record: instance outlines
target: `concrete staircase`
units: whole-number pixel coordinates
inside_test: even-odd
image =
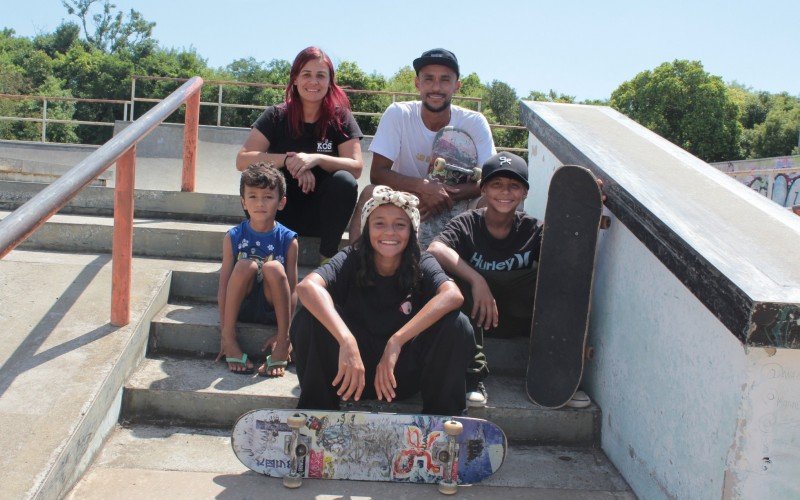
[[[134,237],[135,265],[170,271],[164,286],[169,298],[148,324],[146,356],[131,354],[134,368],[122,385],[118,422],[87,472],[83,474],[71,493],[72,498],[128,497],[132,498],[205,497],[245,498],[259,496],[298,498],[321,494],[381,497],[437,496],[434,488],[416,485],[311,481],[298,491],[283,490],[279,481],[249,472],[232,455],[228,432],[239,415],[255,407],[295,408],[300,388],[292,366],[284,378],[269,379],[228,373],[223,363],[213,363],[220,342],[216,298],[218,261],[224,231],[242,217],[237,196],[153,191],[137,191]],[[631,490],[599,448],[601,408],[546,410],[528,402],[523,387],[527,341],[487,339],[486,351],[493,374],[486,380],[490,404],[484,409],[471,409],[468,415],[493,420],[505,430],[511,445],[507,462],[499,473],[481,485],[462,489],[459,497],[528,498],[532,495],[557,498],[633,497]],[[113,203],[112,189],[91,186],[12,254],[11,260],[46,260],[51,252],[106,255],[110,250]],[[32,183],[0,182],[0,210],[13,210],[44,186]],[[243,349],[259,360],[261,346],[273,329],[241,323],[238,336]],[[390,405],[371,403],[348,404],[345,409],[417,412],[421,405],[418,398]],[[316,239],[301,238],[301,277],[312,270],[316,257]]]

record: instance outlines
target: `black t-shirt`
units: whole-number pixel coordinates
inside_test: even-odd
[[[435,237],[434,241],[439,241],[456,251],[462,259],[479,272],[488,271],[511,271],[534,268],[539,258],[542,230],[536,219],[522,212],[516,212],[511,230],[505,239],[497,239],[490,234],[485,223],[485,208],[467,211],[455,217],[448,223],[440,234]]]
[[[302,132],[301,137],[293,138],[288,125],[288,112],[285,105],[269,106],[257,119],[252,126],[263,134],[269,141],[269,152],[280,154],[288,152],[319,153],[339,157],[338,146],[343,143],[354,138],[361,139],[363,135],[351,112],[347,110],[342,112],[342,122],[341,131],[333,124],[328,126],[324,139],[317,137],[315,133],[315,123],[303,123],[301,128]]]
[[[420,262],[421,280],[415,294],[399,291],[397,274],[390,277],[378,276],[373,286],[358,287],[356,273],[361,260],[353,246],[348,246],[335,255],[328,263],[314,271],[323,278],[334,303],[338,307],[350,330],[356,336],[365,336],[385,341],[411,319],[435,294],[441,284],[450,280],[433,256],[423,251]]]

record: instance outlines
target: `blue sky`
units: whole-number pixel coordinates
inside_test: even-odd
[[[348,2],[241,0],[114,0],[120,10],[137,9],[146,19],[157,23],[153,36],[165,47],[194,48],[214,67],[223,66],[238,58],[252,57],[258,60],[291,59],[306,45],[320,45],[335,61],[352,60],[368,72],[376,71],[388,77],[427,49],[442,46],[456,53],[464,73],[476,72],[484,82],[500,80],[512,85],[522,97],[532,90],[553,90],[583,99],[607,98],[620,83],[634,77],[637,73],[675,59],[701,60],[706,70],[729,82],[734,80],[759,90],[800,94],[800,0],[633,1],[629,0],[582,1],[499,0],[446,2],[408,0],[401,2],[352,0]],[[25,36],[52,31],[61,21],[70,19],[60,0],[5,0],[0,27],[8,27]]]

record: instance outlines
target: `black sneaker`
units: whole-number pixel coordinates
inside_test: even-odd
[[[466,396],[466,403],[468,407],[484,407],[488,400],[488,394],[483,383],[479,381],[476,386],[467,391]]]

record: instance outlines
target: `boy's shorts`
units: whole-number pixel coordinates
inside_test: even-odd
[[[498,327],[486,330],[487,337],[507,338],[530,335],[537,272],[536,268],[512,271],[484,271],[480,272],[486,281],[495,299],[500,316]],[[473,305],[471,287],[465,281],[455,280],[465,298],[462,310],[469,317]]]
[[[272,325],[276,324],[276,317],[273,305],[267,300],[264,294],[263,282],[255,279],[250,293],[243,299],[238,315],[237,320],[242,322],[251,323],[256,323]]]

